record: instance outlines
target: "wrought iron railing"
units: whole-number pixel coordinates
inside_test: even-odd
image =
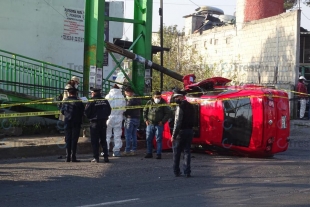
[[[37,98],[50,98],[54,97],[60,93],[62,93],[65,86],[68,81],[73,76],[79,77],[81,81],[80,84],[82,86],[83,74],[82,72],[49,63],[6,51],[0,49],[0,89],[27,95]],[[104,92],[107,92],[114,83],[113,81],[107,81],[103,88],[102,88]]]

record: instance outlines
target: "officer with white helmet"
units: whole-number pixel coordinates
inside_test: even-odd
[[[300,103],[300,111],[299,118],[303,120],[307,120],[309,118],[304,117],[308,95],[307,88],[305,84],[306,78],[304,76],[300,76],[299,79],[298,85],[297,86],[297,90]]]

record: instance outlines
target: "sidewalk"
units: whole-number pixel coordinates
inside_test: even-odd
[[[55,156],[65,158],[65,148],[64,135],[60,134],[59,136],[46,136],[42,135],[27,137],[22,136],[20,137],[10,137],[0,138],[0,159],[17,158],[35,157],[46,156]],[[89,138],[80,137],[78,143],[78,148],[77,150],[78,154],[91,154],[92,150],[90,140]],[[145,140],[138,140],[138,149],[145,149],[146,147]],[[122,151],[125,145],[125,140],[123,140],[123,146]]]
[[[19,158],[47,156],[60,156],[65,157],[65,147],[64,136],[65,135],[61,134],[56,136],[46,136],[42,135],[27,137],[22,136],[20,137],[8,137],[0,138],[0,159],[15,158]],[[78,144],[78,154],[91,154],[92,150],[90,140],[90,138],[86,138],[80,137]],[[309,135],[310,133],[310,120],[291,120],[290,125],[291,129],[305,128],[309,127]],[[138,140],[138,149],[146,149],[146,144],[145,140]],[[125,145],[125,140],[123,140],[123,146],[122,151]]]

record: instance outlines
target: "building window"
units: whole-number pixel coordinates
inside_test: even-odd
[[[210,44],[212,44],[213,43],[213,39],[211,38],[210,40]]]
[[[217,45],[218,43],[218,39],[215,39],[214,41],[214,45]]]
[[[226,44],[230,44],[231,42],[232,37],[231,39],[231,37],[227,37],[226,40]]]
[[[204,42],[204,47],[207,48],[207,41]]]

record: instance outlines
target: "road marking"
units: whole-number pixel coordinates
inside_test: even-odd
[[[135,199],[122,200],[118,201],[107,202],[103,203],[95,204],[88,205],[78,206],[79,207],[92,207],[101,206],[105,206],[115,204],[117,204],[129,202],[140,200],[139,198],[135,198]]]

